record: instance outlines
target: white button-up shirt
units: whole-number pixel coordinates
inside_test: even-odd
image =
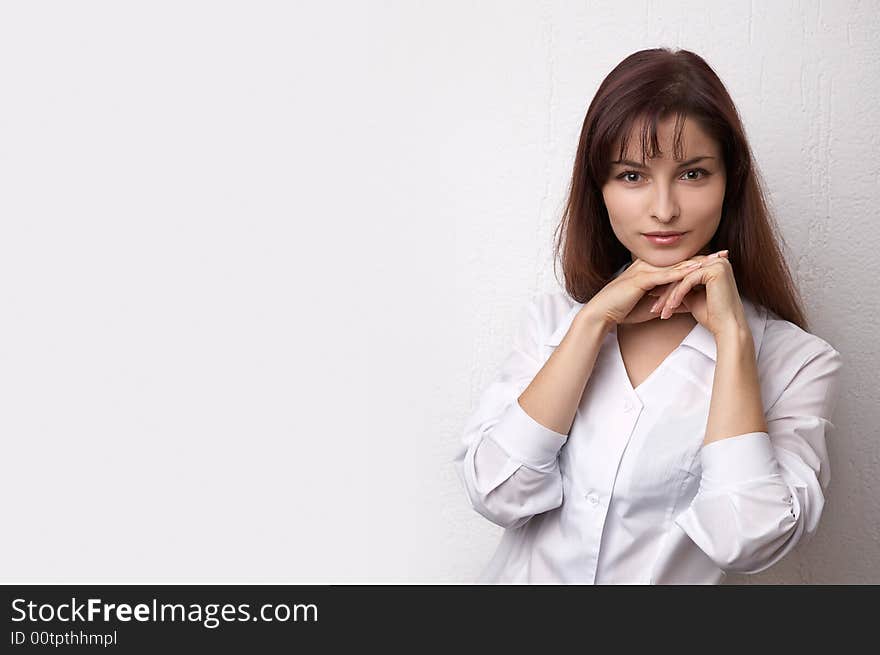
[[[526,308],[511,351],[494,382],[485,389],[465,427],[454,464],[472,507],[490,521],[505,528],[500,544],[477,583],[672,584],[719,584],[728,572],[757,573],[773,565],[817,530],[830,477],[826,440],[838,394],[841,355],[825,341],[742,297],[754,344],[768,432],[752,432],[704,444],[716,359],[716,344],[712,333],[698,323],[680,344],[643,382],[633,389],[620,352],[616,325],[606,334],[567,436],[540,425],[522,409],[517,399],[562,340],[583,304],[571,301],[562,291],[539,295]]]

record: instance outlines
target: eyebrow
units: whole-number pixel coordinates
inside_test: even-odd
[[[705,159],[714,159],[714,157],[706,156],[699,156],[680,163],[679,167],[682,167],[691,165]],[[610,162],[613,164],[619,164],[629,166],[636,168],[647,168],[639,163],[629,160],[618,160]]]

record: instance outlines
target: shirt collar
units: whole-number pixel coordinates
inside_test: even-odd
[[[685,338],[680,345],[694,349],[702,353],[713,361],[717,361],[717,349],[715,339],[711,332],[698,322],[694,328]],[[756,305],[746,298],[741,296],[746,318],[754,341],[756,355],[759,353],[767,318],[766,310],[760,306]],[[584,303],[574,302],[570,310],[563,318],[558,325],[545,341],[545,345],[552,347],[557,347],[568,331],[572,322]],[[611,279],[615,278],[629,266],[632,262],[627,262],[618,269]],[[616,326],[611,330],[616,332]]]

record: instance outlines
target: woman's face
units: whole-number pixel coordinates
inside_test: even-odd
[[[638,258],[656,266],[671,266],[696,254],[709,254],[708,245],[720,222],[726,183],[726,173],[719,144],[707,135],[694,120],[685,120],[682,133],[682,160],[672,160],[673,146],[674,115],[658,122],[658,136],[662,157],[646,160],[647,169],[639,165],[641,157],[638,131],[641,126],[636,126],[623,159],[631,163],[612,163],[608,182],[601,188],[612,228],[619,241],[630,251],[632,260]],[[668,243],[653,241],[644,235],[653,232],[682,232],[678,239]]]

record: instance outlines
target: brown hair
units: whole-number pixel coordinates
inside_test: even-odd
[[[658,152],[657,121],[675,114],[674,157],[679,158],[682,124],[685,118],[694,121],[720,144],[726,169],[726,187],[720,223],[709,245],[711,252],[727,248],[740,294],[807,331],[807,322],[799,294],[777,241],[784,242],[769,209],[737,109],[720,79],[701,57],[690,51],[659,48],[635,52],[620,62],[602,82],[588,109],[580,135],[567,202],[557,230],[554,254],[554,272],[557,260],[561,259],[567,293],[577,302],[586,302],[605,285],[622,265],[631,261],[630,253],[612,231],[601,189],[610,174],[612,147],[620,141],[619,160],[626,151],[629,133],[637,121],[645,119],[641,137],[642,161]]]

